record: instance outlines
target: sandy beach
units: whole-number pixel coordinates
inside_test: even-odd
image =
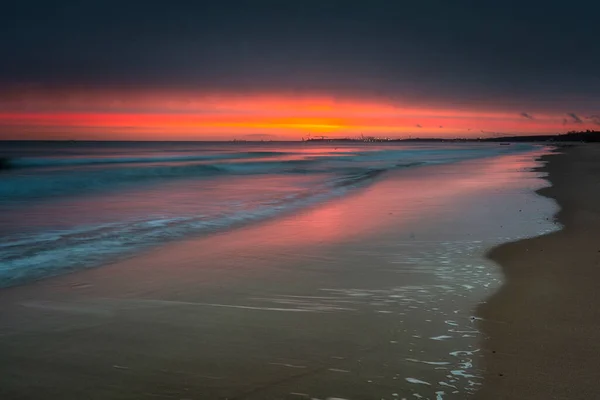
[[[599,2],[518,1],[398,1],[350,0],[306,1],[126,1],[7,1],[0,13],[0,166],[0,400],[584,400],[600,398],[600,283],[600,145]]]
[[[499,292],[478,309],[483,320],[480,325],[487,338],[484,342],[486,374],[485,384],[478,394],[479,399],[589,399],[597,397],[600,391],[598,362],[596,356],[600,350],[600,298],[597,281],[600,264],[600,147],[595,145],[576,145],[559,149],[556,153],[542,158],[547,163],[541,170],[547,172],[552,186],[539,191],[540,194],[556,200],[562,209],[555,217],[564,229],[544,236],[502,245],[494,249],[488,256],[502,267],[506,280]]]
[[[484,379],[482,358],[491,352],[481,349],[480,323],[489,337],[485,349],[496,347],[495,325],[490,329],[492,309],[507,293],[505,289],[482,312],[484,323],[475,314],[476,306],[496,291],[501,281],[500,269],[483,255],[492,246],[554,228],[550,220],[556,208],[552,201],[533,192],[546,184],[533,170],[539,150],[441,165],[394,171],[350,195],[293,214],[225,232],[171,243],[116,263],[2,290],[0,296],[0,395],[2,399],[398,399],[407,398],[460,399],[473,395],[486,383],[482,397],[497,385],[495,378]],[[510,367],[489,363],[490,376]],[[508,303],[526,310],[510,293]]]

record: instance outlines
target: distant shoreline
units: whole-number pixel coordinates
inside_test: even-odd
[[[371,137],[354,138],[311,138],[303,141],[306,142],[332,142],[336,143],[353,142],[406,142],[410,143],[419,142],[455,142],[459,143],[468,142],[504,142],[508,143],[517,142],[600,142],[600,131],[573,131],[562,134],[546,135],[532,135],[510,136],[505,136],[486,138],[413,138],[395,139]]]
[[[168,140],[84,140],[64,139],[48,140],[44,139],[38,140],[0,140],[0,143],[58,143],[62,144],[69,143],[73,144],[84,143],[168,143],[176,142],[179,143],[226,143],[245,144],[268,143],[380,143],[400,143],[443,142],[463,143],[478,142],[504,142],[508,143],[517,142],[600,142],[600,131],[585,130],[587,131],[572,131],[561,134],[539,135],[527,135],[505,136],[482,138],[387,138],[370,137],[350,138],[329,138],[325,137],[296,140],[242,140],[238,139],[224,140],[178,140],[174,141]]]

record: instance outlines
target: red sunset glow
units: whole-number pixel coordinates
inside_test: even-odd
[[[526,118],[516,112],[443,108],[350,99],[339,99],[323,96],[302,96],[218,95],[186,96],[169,93],[118,94],[105,92],[81,93],[21,94],[0,100],[0,138],[6,139],[163,140],[229,140],[235,138],[266,138],[282,140],[296,140],[310,135],[336,137],[354,137],[361,134],[395,137],[487,137],[495,135],[558,133],[565,130],[563,114],[535,114],[534,118]]]

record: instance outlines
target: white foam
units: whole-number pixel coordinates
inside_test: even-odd
[[[425,381],[424,381],[414,378],[408,377],[410,378],[405,378],[406,381],[410,383],[416,384],[420,384],[424,385],[431,386],[431,384]]]
[[[463,370],[452,370],[451,373],[452,375],[459,376],[466,378],[475,378],[478,376],[470,374]]]
[[[408,361],[420,363],[431,365],[446,365],[451,364],[448,362],[441,362],[427,361],[423,361],[409,358],[405,359]]]
[[[480,350],[478,349],[475,350],[467,351],[468,350],[450,352],[449,354],[453,356],[457,357],[461,355],[472,355]]]
[[[445,386],[448,387],[455,389],[459,389],[455,386],[442,381],[441,381],[437,383],[441,386]]]
[[[440,341],[450,339],[452,338],[452,336],[446,335],[439,335],[441,336],[432,337],[429,339]]]
[[[307,368],[306,366],[289,364],[285,363],[279,363],[271,362],[270,365],[282,366],[291,368],[295,368],[302,369]]]

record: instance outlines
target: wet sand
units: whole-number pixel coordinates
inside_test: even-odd
[[[0,291],[0,398],[5,399],[387,399],[417,398],[462,399],[476,392],[482,383],[480,338],[474,308],[500,285],[499,269],[483,256],[486,250],[499,243],[537,234],[552,225],[542,217],[554,213],[553,202],[532,193],[544,183],[529,169],[536,165],[532,155],[512,155],[447,165],[417,168],[384,175],[376,183],[351,195],[282,218],[210,236],[169,244],[122,262]]]
[[[479,315],[484,318],[480,326],[486,336],[484,357],[486,370],[485,384],[477,397],[481,399],[588,399],[597,398],[600,391],[600,370],[598,359],[600,352],[600,293],[598,282],[600,278],[600,146],[589,144],[562,148],[557,153],[543,157],[547,164],[541,170],[547,172],[552,186],[539,191],[540,194],[556,200],[561,208],[555,219],[565,228],[551,234],[499,246],[490,252],[490,257],[501,266],[507,281],[491,300],[479,308]]]

